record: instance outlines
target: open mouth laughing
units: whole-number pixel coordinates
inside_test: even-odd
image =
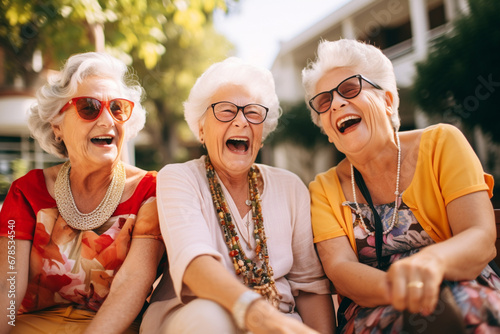
[[[111,136],[96,136],[98,137],[91,138],[91,142],[98,145],[109,145],[112,143],[113,139],[113,137]]]
[[[342,133],[344,133],[346,129],[361,122],[361,118],[359,116],[349,115],[347,116],[342,118],[338,120],[336,125],[337,125],[338,130]]]
[[[230,151],[235,152],[244,152],[248,151],[249,146],[249,142],[247,138],[231,138],[226,141],[226,145]]]

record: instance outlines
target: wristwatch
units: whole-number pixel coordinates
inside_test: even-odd
[[[252,303],[258,299],[262,298],[261,295],[253,291],[249,290],[240,295],[238,299],[234,304],[231,310],[233,318],[238,328],[242,330],[246,330],[245,319],[246,314],[249,307]]]

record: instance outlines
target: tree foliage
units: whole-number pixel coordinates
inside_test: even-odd
[[[179,0],[175,1],[165,0],[161,1],[145,0],[2,0],[0,4],[0,43],[7,54],[6,59],[12,70],[21,70],[19,63],[28,64],[35,48],[42,50],[46,60],[54,60],[59,62],[76,52],[94,51],[95,47],[95,39],[94,30],[100,26],[104,29],[106,44],[106,51],[122,57],[126,57],[134,50],[137,57],[151,70],[158,62],[160,57],[166,52],[165,43],[170,38],[177,39],[181,46],[188,46],[192,40],[200,36],[210,20],[212,12],[217,8],[225,9],[225,0]]]
[[[105,50],[133,67],[147,94],[148,128],[152,133],[157,151],[157,160],[159,166],[176,159],[176,151],[172,143],[178,141],[178,127],[182,118],[182,103],[196,79],[212,62],[222,60],[233,48],[227,40],[215,32],[212,26],[212,14],[215,9],[226,10],[226,0],[1,0],[0,5],[0,47],[4,52],[4,68],[7,75],[6,81],[12,83],[15,77],[22,77],[27,89],[36,87],[39,75],[32,65],[33,54],[37,49],[42,52],[44,69],[58,69],[71,54],[96,50],[100,29],[104,36]]]
[[[419,107],[430,114],[443,116],[444,121],[454,122],[458,120],[467,127],[472,128],[477,125],[481,127],[485,133],[491,134],[493,141],[500,142],[500,132],[497,127],[500,122],[500,64],[498,55],[500,54],[500,31],[499,27],[500,7],[500,1],[494,0],[475,0],[470,2],[470,14],[461,18],[454,23],[455,28],[452,35],[443,37],[437,41],[425,62],[418,64],[417,69],[417,75],[412,94]]]
[[[304,102],[300,102],[290,106],[283,106],[283,115],[280,117],[278,125],[276,129],[270,136],[268,140],[271,144],[277,144],[286,142],[290,142],[310,150],[319,145],[330,145],[326,135],[312,122],[309,110]]]

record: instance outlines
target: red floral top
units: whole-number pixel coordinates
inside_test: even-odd
[[[148,172],[139,183],[131,198],[119,205],[113,214],[104,225],[94,230],[82,231],[71,228],[59,214],[55,200],[50,195],[46,187],[43,170],[37,169],[30,172],[13,183],[0,212],[0,236],[32,241],[29,269],[29,278],[27,290],[19,312],[24,313],[39,310],[56,305],[75,304],[81,308],[97,311],[107,297],[113,279],[128,253],[132,238],[148,238],[161,239],[156,206],[156,172]]]

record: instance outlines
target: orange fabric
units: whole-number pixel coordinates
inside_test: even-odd
[[[494,180],[491,175],[484,173],[480,162],[467,140],[458,129],[450,125],[439,124],[426,128],[421,137],[418,160],[414,176],[410,185],[403,193],[403,200],[409,207],[419,222],[433,240],[437,242],[445,240],[452,236],[446,212],[446,205],[455,199],[470,193],[486,190],[491,198]],[[352,213],[349,207],[341,205],[345,200],[335,167],[324,173],[318,175],[314,181],[310,183],[312,222],[314,237],[314,243],[346,235],[355,251],[356,247],[353,229]]]
[[[83,333],[92,320],[96,312],[70,307],[56,307],[41,311],[16,316],[15,325],[12,329],[11,334],[78,334]],[[139,333],[140,322],[136,321],[123,333],[129,334]]]

